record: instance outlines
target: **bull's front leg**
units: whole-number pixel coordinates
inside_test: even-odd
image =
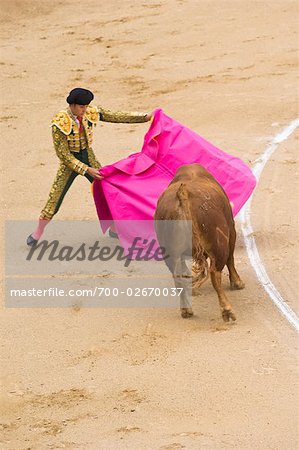
[[[237,290],[245,288],[245,284],[241,279],[235,267],[234,257],[234,253],[236,238],[236,232],[234,226],[235,225],[232,225],[230,234],[229,245],[229,256],[227,262],[227,267],[229,271],[230,286],[232,290]]]
[[[229,271],[230,287],[233,290],[238,290],[243,289],[245,288],[245,284],[240,277],[236,270],[234,262],[234,258],[232,254],[228,260],[227,265]]]

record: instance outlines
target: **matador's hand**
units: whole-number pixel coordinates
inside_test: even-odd
[[[103,176],[99,174],[99,169],[90,167],[88,167],[87,172],[90,175],[95,179],[100,180],[104,179],[103,178]]]
[[[147,113],[146,116],[146,121],[150,121],[152,118],[153,117],[153,113]]]

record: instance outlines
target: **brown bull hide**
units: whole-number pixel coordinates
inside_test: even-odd
[[[154,218],[156,231],[160,246],[165,248],[169,256],[165,261],[174,278],[176,287],[184,288],[181,295],[181,311],[182,317],[188,317],[194,314],[191,307],[192,291],[187,281],[192,275],[184,260],[192,257],[195,275],[193,279],[193,287],[198,288],[210,275],[213,286],[217,293],[224,321],[237,320],[234,314],[221,284],[221,272],[226,264],[228,268],[231,289],[243,289],[244,285],[235,268],[234,261],[234,253],[236,234],[233,216],[229,200],[222,188],[210,173],[197,163],[180,167],[177,171],[173,180],[159,198]],[[190,238],[184,230],[184,226],[173,227],[171,232],[168,227],[163,227],[163,220],[172,221],[182,221],[177,223],[182,223],[187,220],[192,220],[192,243],[190,246]]]

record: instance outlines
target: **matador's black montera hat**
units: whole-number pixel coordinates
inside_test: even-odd
[[[72,90],[71,90],[66,100],[68,104],[72,104],[87,105],[93,100],[94,96],[92,92],[86,89],[80,88],[76,88]]]

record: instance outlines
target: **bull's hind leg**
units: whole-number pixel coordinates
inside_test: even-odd
[[[170,260],[166,260],[167,265],[173,275],[175,287],[182,290],[180,294],[180,301],[181,317],[186,318],[193,316],[192,305],[192,275],[185,262],[181,257],[176,258],[171,258]]]
[[[236,234],[235,229],[233,229],[230,234],[229,247],[229,256],[227,262],[227,267],[229,272],[230,286],[232,290],[239,290],[244,288],[245,284],[241,279],[239,275],[236,270],[234,260],[234,254],[236,238]]]
[[[189,269],[184,259],[181,259],[181,278],[180,283],[183,290],[180,296],[181,315],[183,318],[187,318],[193,316],[192,303],[192,273]]]
[[[232,310],[231,306],[228,300],[222,287],[221,280],[221,271],[211,270],[211,279],[213,286],[217,293],[220,305],[222,312],[222,316],[224,321],[227,322],[231,319],[233,321],[237,320],[236,319],[235,315]]]

